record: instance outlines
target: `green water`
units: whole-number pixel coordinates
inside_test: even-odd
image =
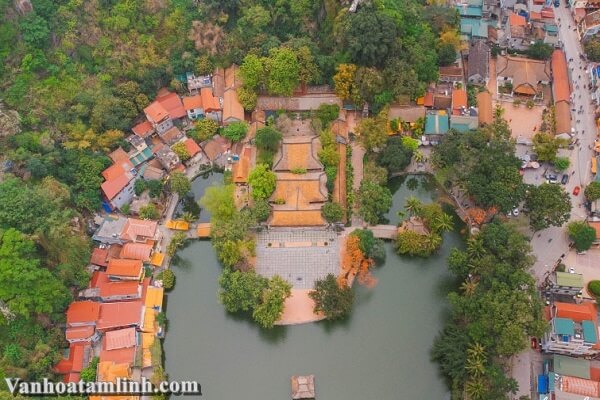
[[[298,326],[280,327],[264,332],[246,318],[227,314],[217,300],[217,281],[221,268],[208,241],[193,242],[179,253],[181,260],[175,270],[177,281],[174,291],[168,295],[167,308],[169,326],[165,342],[166,370],[171,380],[198,380],[203,386],[203,399],[220,400],[246,399],[255,400],[290,400],[290,379],[292,375],[315,374],[317,399],[336,400],[398,400],[447,399],[448,393],[434,363],[429,361],[429,353],[432,342],[441,326],[445,310],[445,296],[448,279],[444,260],[451,248],[460,245],[461,239],[454,233],[445,235],[443,247],[439,254],[426,260],[401,258],[394,254],[391,245],[387,245],[387,262],[373,272],[379,282],[374,289],[356,288],[355,308],[350,319],[342,323],[332,324],[324,322]],[[404,198],[413,194],[424,200],[431,199],[431,194],[421,184],[417,190],[408,190],[405,182],[394,194],[394,207],[398,209],[404,204]]]

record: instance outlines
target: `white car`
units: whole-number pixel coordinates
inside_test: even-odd
[[[519,210],[518,208],[514,208],[516,209],[512,210],[512,214],[515,216],[518,216],[519,214]]]
[[[574,267],[570,267],[568,271],[569,273],[574,274],[575,272],[575,271]]]

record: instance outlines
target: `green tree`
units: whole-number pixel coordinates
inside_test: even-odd
[[[255,91],[259,89],[264,80],[265,74],[265,68],[263,60],[259,57],[253,54],[247,54],[244,58],[239,71],[244,87],[251,91]]]
[[[264,164],[258,164],[250,173],[248,181],[252,191],[253,198],[257,200],[269,198],[275,189],[276,183],[276,175]]]
[[[179,142],[170,147],[177,155],[181,161],[185,161],[190,159],[190,155],[187,149],[185,144],[183,142]]]
[[[533,138],[533,148],[534,152],[538,155],[538,159],[541,161],[555,162],[556,156],[561,143],[560,140],[555,138],[551,135],[547,133],[537,133]]]
[[[257,147],[262,151],[268,151],[273,153],[277,151],[282,138],[282,134],[271,126],[267,126],[257,130],[255,139]]]
[[[139,215],[141,219],[150,220],[157,220],[161,217],[154,203],[150,203],[140,208],[140,210]]]
[[[403,138],[395,137],[387,139],[385,148],[381,151],[376,160],[379,165],[387,169],[387,170],[390,175],[404,170],[410,163],[413,153],[411,149],[403,144]]]
[[[568,224],[568,232],[569,236],[574,242],[575,247],[579,252],[583,251],[588,250],[596,239],[596,233],[595,229],[590,226],[584,221],[575,221]]]
[[[551,56],[554,49],[550,44],[545,43],[541,40],[537,40],[534,44],[530,45],[526,52],[532,58],[538,60],[548,60]]]
[[[20,22],[20,28],[23,35],[23,40],[31,46],[42,48],[46,46],[49,38],[50,30],[47,21],[35,12],[31,12],[24,17]]]
[[[249,89],[245,85],[237,89],[237,96],[239,101],[243,108],[247,111],[251,111],[255,109],[257,104],[258,97],[257,93]]]
[[[453,44],[447,43],[440,45],[437,50],[438,55],[439,65],[443,66],[447,66],[453,64],[456,60],[457,56],[456,55],[456,50]]]
[[[388,139],[388,136],[386,130],[386,120],[380,117],[368,118],[362,119],[356,129],[356,133],[359,137],[359,139],[367,151],[371,152],[377,149],[382,149]]]
[[[341,207],[340,203],[328,202],[323,205],[322,210],[323,215],[327,221],[331,223],[334,222],[338,222],[342,220],[345,214],[345,210]]]
[[[296,54],[290,49],[282,47],[280,48],[274,48],[269,51],[269,56],[266,60],[266,67],[268,71],[267,84],[268,92],[273,95],[282,96],[290,96],[293,92],[300,82],[300,66]]]
[[[96,380],[97,366],[99,362],[99,358],[98,357],[94,357],[86,368],[83,369],[80,374],[80,379],[84,381],[85,382],[95,382]]]
[[[38,314],[62,311],[71,299],[69,291],[48,269],[42,267],[40,260],[36,252],[34,242],[28,239],[23,233],[11,228],[5,231],[0,231],[0,276],[4,277],[0,281],[0,300],[13,313],[29,317]]]
[[[247,123],[243,122],[233,122],[225,127],[223,130],[222,135],[226,138],[234,142],[238,142],[242,140],[246,136],[248,129]]]
[[[600,41],[593,39],[584,43],[584,50],[589,60],[593,62],[600,62]]]
[[[369,182],[363,181],[358,191],[356,200],[359,207],[359,215],[368,223],[372,225],[377,224],[384,214],[388,211],[392,204],[392,196],[390,191],[387,187],[381,186],[373,182]]]
[[[329,167],[337,167],[339,163],[340,156],[335,146],[326,146],[319,151],[318,154],[319,159],[324,166]]]
[[[336,104],[324,104],[326,103],[320,105],[315,114],[318,120],[320,121],[322,129],[328,129],[331,123],[337,119],[339,114],[339,106]]]
[[[530,187],[525,200],[525,207],[529,215],[530,221],[530,226],[536,231],[547,228],[551,226],[562,226],[570,218],[571,204],[569,194],[564,191],[559,185],[543,183],[543,185]]]
[[[211,220],[228,220],[232,218],[236,211],[233,195],[234,191],[233,185],[222,185],[218,186],[209,186],[206,190],[204,195],[200,201],[200,205],[207,209],[211,216]]]
[[[406,199],[404,207],[407,212],[411,215],[419,215],[423,206],[421,201],[416,198],[412,196]]]
[[[596,201],[594,200],[600,199],[600,182],[592,181],[594,182],[592,182],[586,186],[584,193],[585,196],[588,201]]]
[[[265,199],[261,199],[259,200],[255,200],[251,210],[253,217],[259,222],[265,222],[269,218],[271,210],[268,201]]]
[[[587,287],[589,292],[596,297],[600,297],[600,280],[592,280],[588,283]]]
[[[191,190],[191,183],[189,179],[184,173],[177,171],[171,173],[169,181],[170,183],[170,188],[171,192],[177,193],[181,197],[183,196]]]
[[[253,318],[262,328],[272,328],[277,320],[280,318],[283,312],[285,300],[291,295],[291,291],[292,285],[277,275],[272,278],[269,281],[266,288],[262,292],[260,301],[253,311]]]
[[[172,269],[166,269],[158,274],[157,279],[162,280],[163,284],[163,287],[167,290],[169,290],[173,288],[175,283],[175,275]]]
[[[162,193],[163,187],[163,183],[159,180],[148,180],[150,181],[146,181],[146,185],[149,191],[150,196],[153,198],[159,198]]]
[[[333,320],[342,319],[349,315],[352,309],[354,297],[354,293],[349,286],[339,286],[334,275],[328,274],[325,278],[315,281],[314,290],[309,293],[309,297],[315,301],[314,313],[323,312],[327,319]]]
[[[247,312],[253,310],[259,303],[263,290],[267,289],[268,280],[252,271],[247,272],[235,271],[225,268],[219,279],[220,290],[219,293],[219,300],[224,305],[226,310],[233,313],[241,311]]]
[[[554,162],[554,167],[559,171],[564,171],[568,169],[570,165],[570,159],[567,157],[556,157],[555,161]]]
[[[169,257],[173,257],[176,253],[178,249],[182,247],[184,243],[187,239],[187,234],[184,232],[176,232],[172,237],[167,247],[167,254]]]
[[[211,119],[205,118],[194,122],[194,127],[187,134],[197,142],[200,143],[210,139],[217,133],[219,126],[217,122]]]

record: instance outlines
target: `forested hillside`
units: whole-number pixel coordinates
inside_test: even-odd
[[[375,109],[404,96],[413,98],[423,92],[426,83],[436,79],[438,63],[445,64],[454,57],[459,42],[455,28],[458,17],[453,9],[428,5],[419,0],[377,0],[349,14],[345,2],[325,0],[31,0],[32,10],[18,10],[12,0],[0,0],[0,87],[1,111],[7,115],[17,111],[21,120],[0,134],[0,245],[0,375],[39,378],[48,374],[65,342],[58,326],[63,319],[64,309],[77,289],[87,285],[88,276],[84,269],[89,258],[90,246],[87,229],[89,217],[100,207],[100,172],[110,164],[106,153],[118,146],[129,147],[123,139],[135,119],[163,85],[182,92],[183,86],[176,78],[186,72],[211,73],[215,67],[248,63],[254,56],[261,70],[254,84],[247,88],[250,99],[258,93],[287,94],[298,84],[335,84],[337,93],[359,105],[367,100]]]

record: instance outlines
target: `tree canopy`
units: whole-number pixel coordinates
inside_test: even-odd
[[[352,289],[347,286],[340,286],[337,281],[334,275],[328,274],[324,279],[316,280],[314,290],[309,293],[310,298],[315,301],[315,305],[314,309],[315,313],[323,312],[327,319],[333,320],[342,319],[349,315],[352,309],[354,297]]]
[[[248,182],[252,190],[252,197],[257,200],[269,198],[275,189],[276,183],[276,174],[270,170],[266,164],[258,164],[250,173]]]
[[[358,191],[356,200],[359,207],[358,213],[364,220],[366,222],[373,225],[378,224],[383,215],[388,211],[392,204],[392,196],[390,191],[386,186],[381,186],[375,182],[363,181]]]
[[[571,208],[571,201],[569,196],[560,185],[544,183],[542,185],[529,187],[525,200],[525,207],[530,219],[530,225],[535,231],[547,228],[551,226],[561,226],[569,220]]]
[[[583,221],[575,221],[568,224],[568,231],[569,237],[573,240],[575,247],[579,252],[587,250],[591,247],[593,243],[596,239],[596,230]]]

